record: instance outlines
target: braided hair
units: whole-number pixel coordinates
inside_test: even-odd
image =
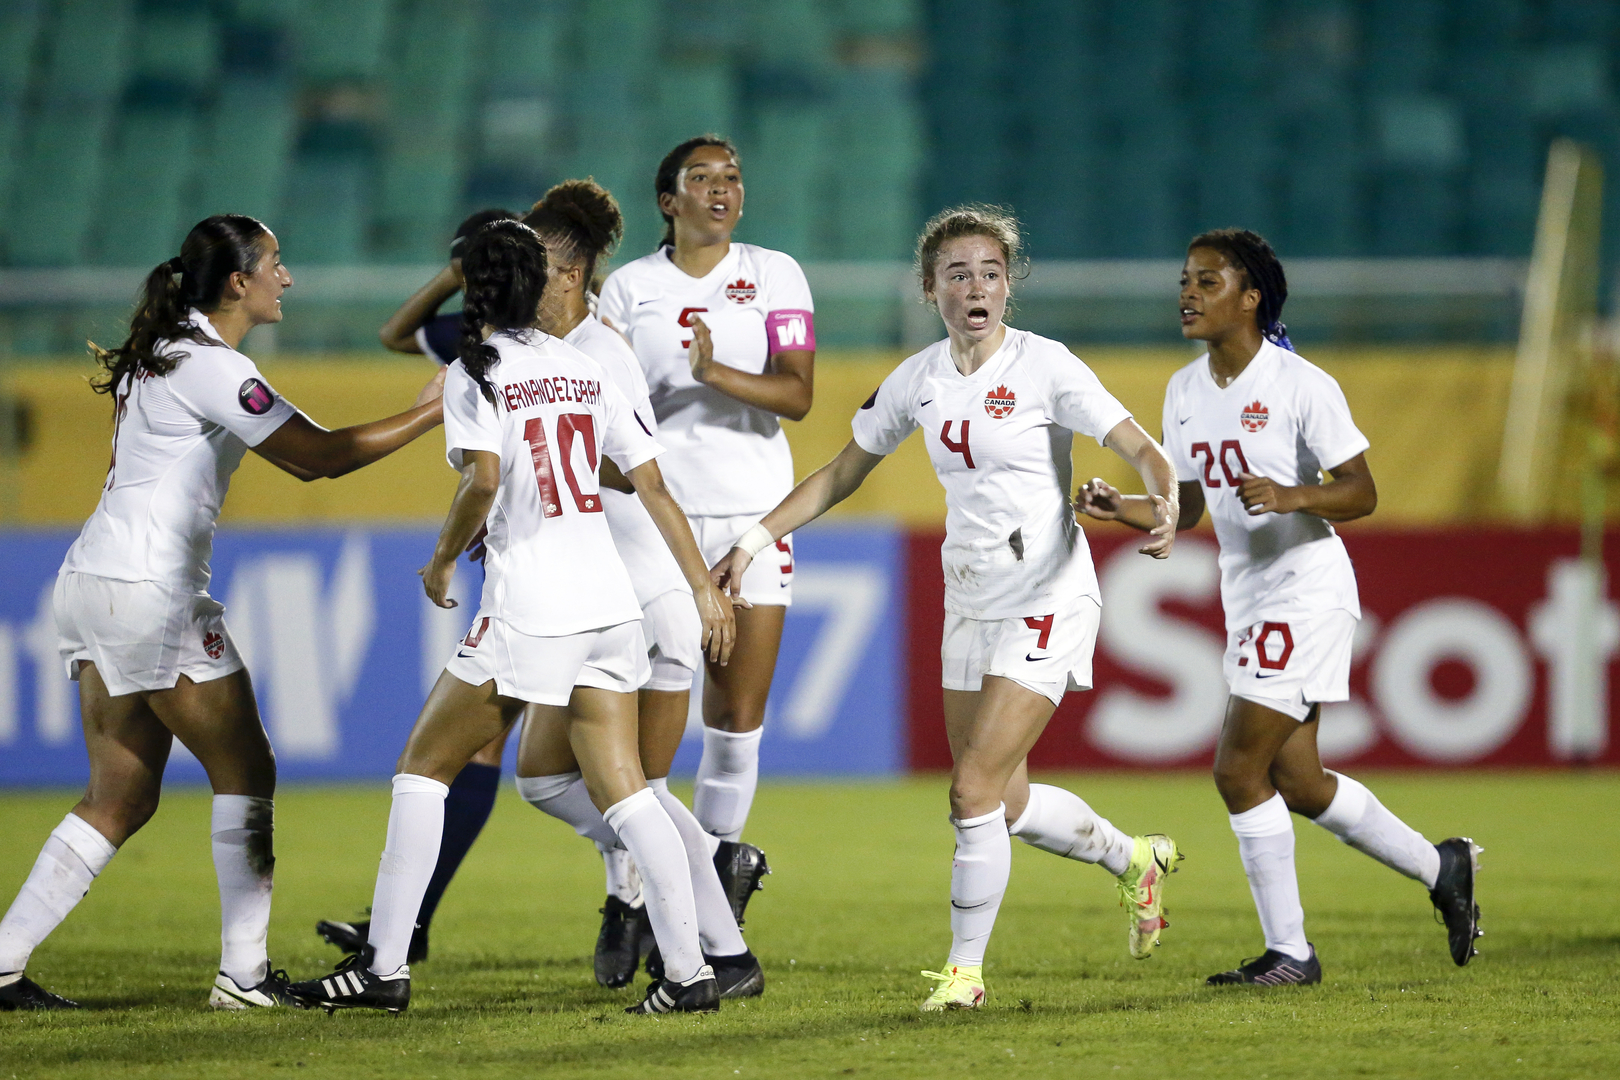
[[[673,148],[661,161],[655,175],[655,201],[664,194],[675,194],[680,172],[686,167],[688,158],[695,150],[710,146],[723,148],[736,163],[740,164],[740,157],[736,147],[730,140],[716,134],[709,133],[688,139]],[[660,206],[660,213],[666,224],[665,232],[660,247],[674,244],[674,221],[672,216],[662,211]]]
[[[564,181],[551,188],[522,219],[546,241],[553,263],[582,266],[584,283],[588,289],[594,278],[597,259],[612,252],[623,236],[623,216],[612,194],[592,179]]]
[[[263,238],[270,232],[262,222],[246,215],[224,214],[206,218],[192,228],[181,245],[181,254],[154,267],[144,281],[131,322],[129,334],[121,346],[108,351],[89,341],[89,349],[104,371],[90,382],[96,393],[114,393],[126,378],[139,374],[167,375],[185,355],[158,351],[159,343],[187,340],[200,344],[220,344],[207,337],[203,329],[188,321],[193,307],[207,313],[217,310],[226,284],[232,273],[254,274],[264,254]]]
[[[1207,248],[1220,252],[1232,267],[1242,272],[1244,289],[1256,289],[1262,295],[1255,313],[1257,325],[1266,339],[1283,348],[1295,351],[1280,317],[1288,292],[1284,270],[1275,252],[1265,239],[1251,230],[1231,228],[1206,231],[1196,237],[1188,244],[1188,251],[1198,248]]]
[[[547,276],[547,259],[544,245],[533,229],[515,220],[496,220],[471,235],[461,257],[464,282],[464,300],[458,353],[466,371],[475,380],[485,398],[493,404],[497,400],[487,372],[499,359],[499,352],[484,340],[482,330],[487,325],[497,330],[522,331],[535,326]]]

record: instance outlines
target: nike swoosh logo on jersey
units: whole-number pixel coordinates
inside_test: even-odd
[[[458,650],[457,656],[461,658],[475,658],[475,654],[468,652]]]
[[[1035,657],[1031,654],[1026,654],[1025,658],[1027,662],[1038,662],[1042,660],[1050,658],[1049,653],[1047,656],[1039,657]]]
[[[1256,670],[1255,674],[1255,678],[1260,679],[1275,677],[1284,673],[1279,671],[1267,673],[1262,673]]]
[[[1190,416],[1184,418],[1180,418],[1178,422],[1183,425],[1190,421],[1192,418],[1191,414]]]
[[[636,306],[643,306],[649,303],[656,302],[659,298],[656,297],[651,299],[638,302]]]
[[[925,407],[933,402],[934,399],[929,399],[926,401],[924,401],[919,404],[918,408]]]

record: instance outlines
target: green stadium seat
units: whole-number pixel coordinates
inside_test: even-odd
[[[44,0],[13,0],[0,7],[0,253],[4,252],[4,242],[10,218],[13,173],[20,157],[25,102],[35,46],[45,22]]]

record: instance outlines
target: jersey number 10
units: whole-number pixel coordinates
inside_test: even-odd
[[[562,465],[562,473],[577,509],[586,514],[603,512],[599,495],[582,493],[573,470],[572,451],[576,435],[583,438],[587,462],[594,476],[599,465],[593,415],[588,413],[563,413],[556,418],[556,441]],[[556,517],[563,513],[558,493],[555,474],[542,417],[536,416],[528,420],[524,428],[524,439],[529,445],[545,518]]]

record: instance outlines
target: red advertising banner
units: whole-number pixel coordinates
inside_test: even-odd
[[[1355,644],[1350,701],[1324,706],[1319,741],[1325,759],[1338,764],[1389,767],[1547,766],[1583,762],[1620,765],[1620,727],[1611,690],[1620,639],[1620,608],[1578,558],[1575,532],[1460,529],[1405,531],[1350,529],[1344,537],[1357,571],[1363,614]],[[1216,545],[1208,533],[1183,533],[1170,560],[1159,562],[1137,554],[1138,535],[1112,525],[1087,529],[1104,599],[1092,691],[1067,695],[1029,759],[1034,768],[1202,767],[1210,764],[1227,698],[1221,663],[1224,645]],[[909,764],[914,770],[949,769],[950,757],[941,717],[939,640],[944,616],[938,534],[914,533],[909,541]],[[1620,533],[1606,538],[1605,564],[1620,558]],[[1582,622],[1596,627],[1596,635],[1578,634]]]

